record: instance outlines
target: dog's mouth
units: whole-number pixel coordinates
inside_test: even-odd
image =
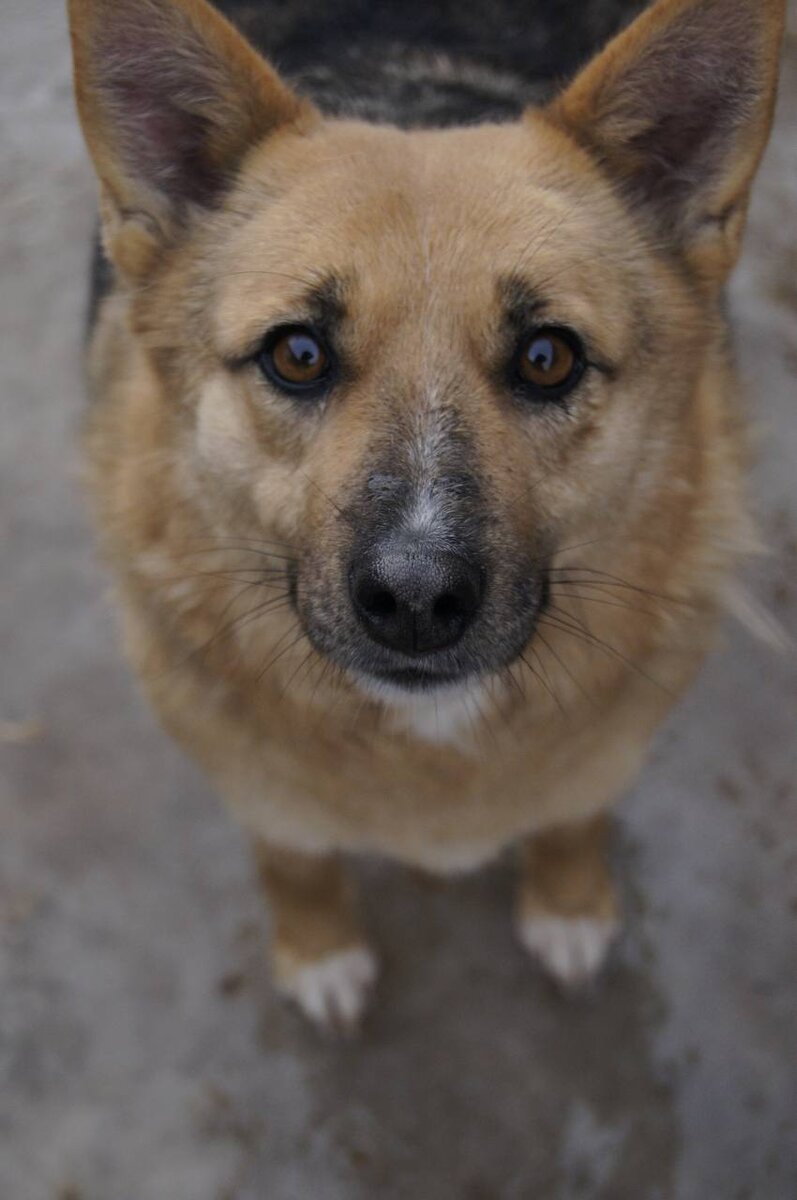
[[[376,684],[409,692],[428,692],[463,683],[472,677],[470,672],[464,671],[455,673],[431,670],[420,666],[407,668],[389,669],[370,673],[364,677]]]

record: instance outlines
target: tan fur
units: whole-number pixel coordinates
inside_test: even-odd
[[[555,828],[525,840],[521,847],[521,866],[515,917],[516,928],[521,942],[557,982],[568,987],[589,982],[603,961],[620,928],[618,902],[606,855],[610,822],[604,814],[587,821]]]
[[[527,840],[522,849],[522,872],[519,893],[518,916],[521,922],[541,916],[556,916],[572,919],[587,915],[611,921],[617,915],[617,903],[605,856],[608,824],[604,815],[585,823],[552,830]]]
[[[768,132],[782,4],[763,3],[761,99],[710,202],[729,218],[689,234],[680,255],[660,251],[644,219],[631,212],[588,147],[601,140],[607,162],[623,159],[622,128],[600,121],[600,101],[657,29],[677,20],[687,0],[662,0],[551,108],[514,125],[412,133],[322,118],[297,101],[201,0],[170,2],[244,70],[232,71],[246,95],[258,94],[215,155],[244,166],[219,208],[181,224],[163,198],[138,187],[120,162],[91,59],[91,38],[109,6],[99,0],[73,0],[79,105],[106,199],[105,244],[127,284],[104,304],[91,348],[90,373],[96,398],[88,432],[92,490],[107,552],[115,568],[129,654],[166,727],[202,764],[253,836],[290,854],[376,853],[442,872],[485,862],[514,840],[544,833],[527,854],[535,883],[524,882],[522,903],[546,903],[562,914],[603,912],[610,893],[593,841],[548,832],[602,815],[634,779],[653,731],[696,671],[710,639],[727,572],[751,539],[740,486],[744,457],[719,306],[721,285],[737,253],[749,185]],[[543,523],[561,535],[555,565],[608,572],[601,589],[572,587],[559,609],[588,632],[547,625],[512,670],[487,680],[456,738],[429,737],[310,648],[288,604],[245,618],[264,593],[252,584],[259,551],[301,555],[312,587],[334,587],[327,564],[341,537],[339,506],[380,428],[424,420],[441,392],[454,396],[475,430],[506,545],[532,544]],[[485,366],[497,336],[495,278],[522,268],[545,282],[552,318],[584,331],[615,371],[587,382],[577,421],[542,416],[533,424],[497,400]],[[274,320],[290,318],[304,285],[334,273],[348,282],[349,352],[358,369],[342,403],[300,420],[249,371],[228,367]],[[318,866],[318,888],[290,856],[265,860],[264,877],[276,911],[278,955],[305,960],[357,936],[347,890],[331,867]]]
[[[271,847],[261,842],[256,844],[256,855],[261,883],[272,904],[274,953],[277,974],[288,983],[298,967],[321,957],[347,949],[362,942],[361,928],[354,907],[351,885],[340,865],[331,859],[318,859]]]

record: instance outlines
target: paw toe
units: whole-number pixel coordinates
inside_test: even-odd
[[[317,1025],[327,1030],[342,1033],[351,1033],[358,1027],[366,1010],[378,973],[378,966],[375,954],[366,946],[357,946],[330,954],[296,969],[288,981],[282,983],[280,990],[296,1003],[302,1012]]]
[[[540,915],[524,919],[519,928],[520,941],[532,956],[537,959],[554,980],[568,988],[581,986],[592,980],[598,973],[618,932],[618,922],[613,919],[588,917],[571,918],[546,915]]]

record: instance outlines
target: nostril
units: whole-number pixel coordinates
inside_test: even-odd
[[[381,581],[369,573],[354,584],[352,591],[357,608],[368,619],[375,621],[383,621],[395,617],[398,611],[398,600],[394,592]]]
[[[462,605],[458,596],[453,593],[444,593],[434,601],[432,612],[435,619],[444,622],[451,621],[462,616]]]
[[[396,597],[386,589],[377,589],[364,597],[360,596],[362,606],[371,616],[386,617],[395,615],[397,608]]]

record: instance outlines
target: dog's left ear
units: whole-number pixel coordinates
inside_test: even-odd
[[[657,235],[676,245],[707,283],[721,283],[738,257],[751,185],[770,131],[776,91],[779,53],[785,17],[785,0],[659,0],[611,43],[546,110],[549,117],[595,155],[632,206],[653,217]]]
[[[232,182],[249,149],[287,127],[310,123],[316,114],[309,104],[297,97],[278,75],[206,0],[69,0],[77,104],[83,130],[101,185],[101,206],[105,247],[121,273],[132,278],[144,276],[163,245],[177,239],[191,214],[213,207]]]

